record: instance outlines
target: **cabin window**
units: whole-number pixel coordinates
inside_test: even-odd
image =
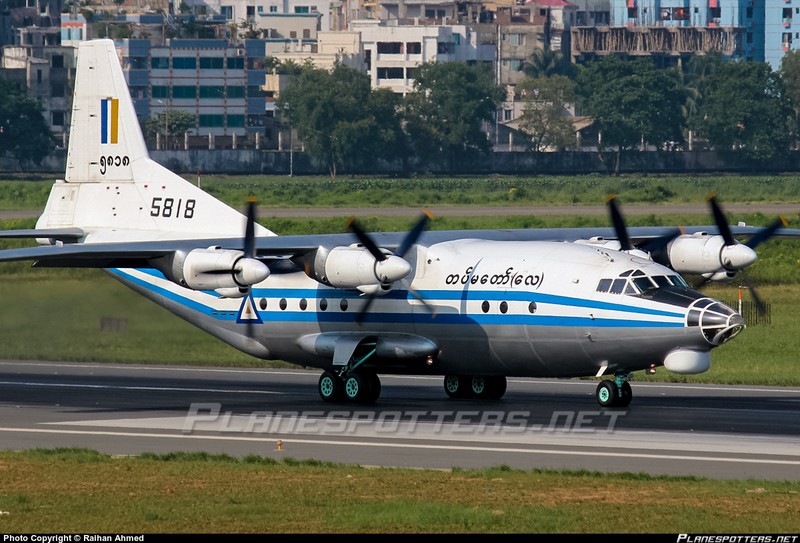
[[[319,304],[319,309],[322,311],[326,311],[328,304],[327,300],[325,298],[321,298]]]
[[[481,308],[484,313],[488,313],[489,309],[490,309],[490,305],[488,301],[483,301]]]
[[[282,298],[279,302],[279,306],[281,310],[285,310],[287,307],[287,300],[284,298]]]
[[[266,310],[267,306],[267,300],[266,298],[262,298],[259,303],[259,306],[261,310]]]
[[[304,298],[302,298],[299,303],[300,310],[305,311],[307,308],[307,304],[308,306],[307,300]]]
[[[506,301],[502,301],[500,304],[499,308],[501,313],[504,314],[506,314],[508,310],[508,305]]]
[[[537,304],[534,302],[530,302],[528,308],[529,312],[532,314],[534,314],[536,312],[537,308]]]
[[[340,303],[340,307],[341,311],[346,311],[348,308],[348,300],[343,298]]]

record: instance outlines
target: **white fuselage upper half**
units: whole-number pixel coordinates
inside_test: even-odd
[[[260,358],[279,359],[308,366],[329,367],[332,361],[326,346],[356,338],[398,339],[369,361],[381,372],[571,377],[636,370],[662,364],[674,353],[704,353],[729,339],[744,327],[740,316],[727,306],[691,290],[675,272],[648,259],[600,247],[564,242],[499,242],[468,239],[415,247],[406,257],[413,268],[404,285],[397,281],[389,291],[373,300],[364,316],[360,314],[368,299],[360,291],[326,287],[302,272],[274,273],[251,289],[251,295],[242,299],[221,298],[214,291],[196,291],[179,286],[154,270],[115,269],[110,272],[126,284],[235,347]]]

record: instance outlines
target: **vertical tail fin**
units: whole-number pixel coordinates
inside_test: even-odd
[[[112,40],[105,39],[84,42],[79,45],[66,173],[65,180],[69,183],[98,182],[132,182],[134,178],[132,165],[135,161],[148,158],[148,153],[115,47]]]
[[[244,235],[247,217],[150,159],[116,49],[111,39],[85,41],[79,45],[70,137],[65,180],[54,184],[45,209],[37,224],[38,228],[78,227],[87,233],[85,242],[100,241],[227,237]],[[256,237],[275,234],[256,224]]]

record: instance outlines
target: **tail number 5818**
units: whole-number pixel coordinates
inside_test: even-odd
[[[196,200],[192,199],[183,200],[171,198],[153,197],[151,205],[151,210],[150,215],[154,217],[175,218],[180,218],[191,219],[194,215]]]

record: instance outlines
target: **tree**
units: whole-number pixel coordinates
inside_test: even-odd
[[[499,105],[505,96],[505,89],[495,84],[492,71],[483,64],[471,65],[459,62],[425,63],[420,66],[414,84],[414,91],[407,95],[404,102],[404,118],[407,132],[415,152],[423,161],[443,157],[447,160],[450,170],[457,163],[470,159],[475,153],[488,151],[491,143],[481,125],[493,119]]]
[[[792,49],[785,53],[781,60],[780,75],[786,95],[793,105],[794,113],[794,123],[796,128],[800,117],[800,50]]]
[[[402,139],[399,122],[396,115],[394,98],[383,91],[372,91],[368,75],[338,62],[331,72],[305,65],[299,75],[294,76],[281,93],[277,103],[279,110],[283,111],[304,143],[306,151],[315,159],[326,164],[333,178],[341,168],[353,168],[374,163],[378,158],[387,156],[389,148]]]
[[[520,129],[531,136],[531,146],[533,151],[541,152],[549,147],[559,149],[573,147],[575,143],[575,130],[566,108],[575,101],[575,83],[567,77],[560,75],[555,75],[550,77],[526,78],[518,87],[525,109],[521,117]]]
[[[702,55],[693,55],[686,65],[686,69],[682,71],[684,84],[684,94],[685,100],[683,108],[683,113],[687,127],[691,130],[697,130],[701,119],[699,115],[706,94],[709,81],[714,72],[725,62],[721,52],[712,51]]]
[[[54,139],[43,115],[43,111],[39,102],[26,96],[23,90],[16,84],[0,79],[0,154],[10,153],[13,157],[21,161],[29,160],[38,165],[54,149]]]
[[[613,56],[609,56],[583,67],[578,75],[579,101],[582,111],[591,116],[601,131],[603,146],[615,147],[617,151],[615,173],[619,171],[620,157],[623,150],[635,148],[643,142],[661,147],[665,142],[680,139],[683,124],[681,107],[685,101],[679,75],[676,69],[657,69],[649,58],[626,61]]]
[[[534,50],[529,58],[522,63],[521,70],[528,76],[532,78],[549,77],[555,75],[561,75],[569,77],[573,76],[573,66],[569,63],[565,61],[563,54],[560,50],[552,50],[548,47],[542,47]]]
[[[715,147],[723,149],[740,149],[749,157],[758,161],[770,161],[786,154],[793,138],[794,126],[791,102],[788,97],[779,74],[773,71],[767,62],[728,62],[716,69],[709,81],[706,95],[701,111],[700,133]]]
[[[146,139],[151,141],[156,138],[156,134],[160,134],[165,137],[167,142],[176,137],[182,137],[184,133],[197,128],[197,116],[194,114],[185,110],[175,109],[167,109],[164,113],[160,113],[156,116],[146,120],[143,127]]]

